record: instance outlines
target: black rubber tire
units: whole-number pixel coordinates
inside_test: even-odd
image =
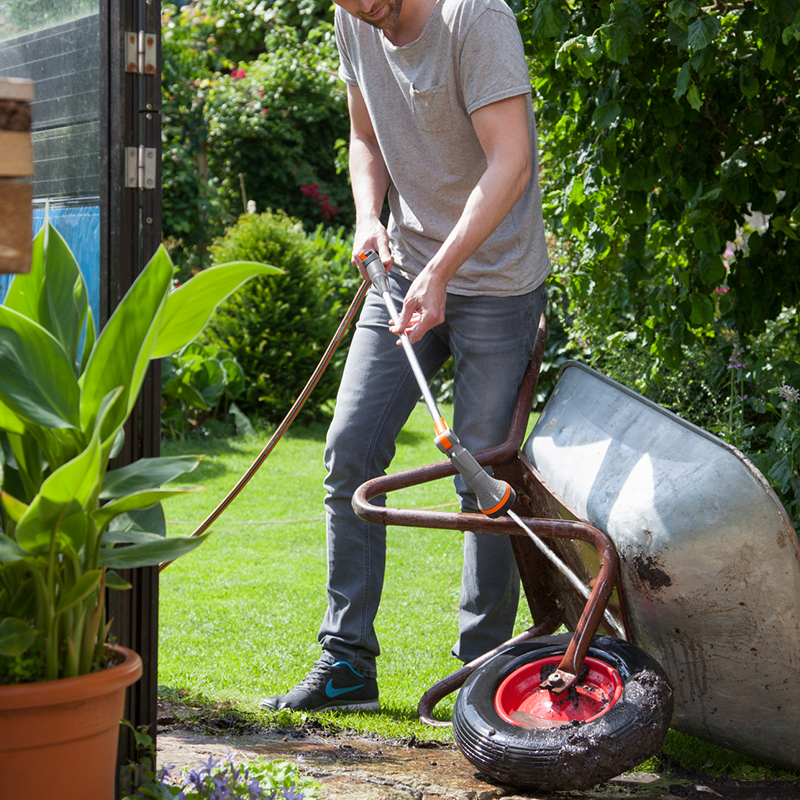
[[[587,722],[573,722],[550,728],[534,728],[513,724],[503,719],[495,709],[495,696],[500,685],[509,675],[527,663],[566,652],[571,633],[538,638],[503,651],[473,672],[459,692],[453,709],[453,728],[456,743],[468,760],[480,771],[502,784],[521,789],[554,790],[587,789],[632,768],[658,752],[669,728],[673,707],[672,691],[666,676],[658,663],[641,649],[627,642],[606,636],[595,636],[588,655],[616,669],[624,683],[620,699],[602,715]]]

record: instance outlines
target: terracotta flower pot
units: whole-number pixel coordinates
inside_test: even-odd
[[[142,673],[142,663],[138,654],[126,648],[116,646],[112,648],[123,660],[112,667],[87,675],[53,681],[0,687],[0,784],[2,796],[22,800],[112,800],[114,792],[119,727],[124,711],[125,689],[139,679]]]

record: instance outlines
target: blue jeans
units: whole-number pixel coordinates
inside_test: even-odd
[[[374,625],[384,581],[386,528],[358,519],[351,506],[352,495],[363,482],[385,474],[395,454],[395,441],[421,394],[403,349],[389,327],[389,315],[382,300],[373,288],[367,296],[348,355],[325,450],[328,569],[328,606],[319,634],[325,660],[346,660],[364,675],[376,676],[375,660],[380,651]],[[447,295],[446,321],[427,333],[414,347],[424,374],[431,379],[452,353],[455,363],[453,428],[466,449],[473,453],[506,440],[520,382],[530,356],[545,296],[544,285],[530,294],[513,297],[470,297]],[[519,596],[519,577],[509,539],[503,535],[465,533],[458,639],[452,653],[466,663],[502,643],[512,636]],[[396,304],[399,309],[410,282],[392,272],[389,276]],[[457,475],[455,481],[463,510],[478,510],[475,500]],[[372,500],[378,505],[386,498]]]

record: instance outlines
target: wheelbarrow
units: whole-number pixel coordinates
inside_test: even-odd
[[[513,508],[529,531],[508,517],[384,507],[371,503],[376,496],[456,474],[448,461],[376,478],[362,485],[353,497],[353,507],[364,520],[386,525],[489,532],[510,536],[534,627],[434,685],[419,701],[419,719],[434,725],[433,708],[445,696],[459,688],[452,720],[457,746],[478,769],[502,783],[524,789],[584,789],[615,776],[657,752],[669,727],[791,770],[800,768],[796,738],[800,723],[800,547],[790,519],[767,481],[739,450],[580,363],[568,362],[532,431],[523,444],[547,331],[542,317],[536,351],[522,383],[508,439],[502,446],[475,454],[477,461],[513,487],[518,497]]]

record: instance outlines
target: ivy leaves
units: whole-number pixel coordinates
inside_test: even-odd
[[[540,129],[546,214],[557,235],[573,243],[563,279],[572,287],[571,297],[601,334],[632,326],[643,326],[658,363],[677,364],[681,345],[724,325],[747,334],[800,298],[795,266],[800,253],[800,144],[796,135],[800,122],[800,104],[794,76],[800,54],[800,0],[774,0],[737,7],[680,0],[663,3],[629,0],[568,5],[560,0],[536,0],[520,14],[520,26],[529,51]],[[771,284],[779,296],[767,302],[754,302],[768,247]]]

